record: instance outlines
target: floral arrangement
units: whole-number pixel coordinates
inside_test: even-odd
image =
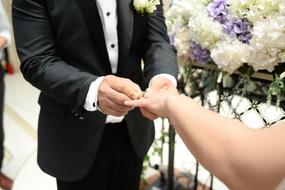
[[[157,9],[157,5],[160,5],[160,0],[134,0],[133,3],[133,5],[136,11],[140,14],[151,14]]]
[[[229,74],[238,72],[243,68],[252,69],[253,72],[262,71],[266,71],[272,73],[277,66],[285,63],[285,0],[176,0],[166,13],[166,20],[171,42],[177,50],[177,54],[179,58],[179,62],[183,64],[191,62],[198,64],[214,64],[220,70]],[[283,88],[284,84],[283,76],[277,75],[273,78],[278,79],[278,84],[271,84],[269,87],[280,88],[280,80]],[[276,92],[276,89],[271,89],[271,92]]]

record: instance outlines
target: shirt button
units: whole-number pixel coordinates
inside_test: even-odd
[[[95,109],[96,106],[94,101],[92,105]]]
[[[111,44],[111,48],[115,48],[115,44]]]
[[[107,12],[106,15],[109,16],[110,16],[110,12]]]

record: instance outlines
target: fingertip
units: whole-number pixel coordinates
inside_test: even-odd
[[[129,106],[130,101],[129,100],[125,100],[127,101],[124,101],[124,105]]]
[[[135,104],[137,103],[132,100],[128,101],[125,101],[124,104],[125,105],[129,107],[131,108],[129,109],[132,109],[136,107],[137,105]]]

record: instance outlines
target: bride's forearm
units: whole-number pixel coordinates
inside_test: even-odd
[[[215,175],[226,182],[230,179],[234,178],[236,164],[233,160],[235,156],[239,156],[240,152],[239,152],[243,147],[241,139],[250,139],[248,131],[246,130],[252,130],[245,127],[241,122],[223,117],[216,113],[205,109],[198,104],[193,100],[185,96],[182,95],[178,96],[174,96],[169,98],[167,102],[168,118],[188,148],[203,166],[204,166]]]
[[[166,103],[167,116],[179,135],[182,139],[188,148],[203,166],[216,176],[226,183],[232,189],[257,189],[261,190],[274,189],[276,186],[285,175],[285,151],[284,147],[285,131],[285,122],[280,122],[271,127],[265,129],[255,130],[247,127],[239,121],[227,118],[222,116],[217,113],[207,110],[198,104],[192,99],[182,95],[169,97]]]

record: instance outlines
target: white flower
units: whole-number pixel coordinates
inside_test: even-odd
[[[184,27],[178,30],[177,29],[174,39],[174,45],[177,51],[177,56],[182,57],[187,57],[189,59],[190,50],[191,46],[190,47],[191,41],[189,32],[189,28],[188,27]]]
[[[278,49],[274,48],[270,48],[262,46],[256,47],[258,46],[255,46],[251,47],[251,53],[250,57],[247,63],[253,67],[255,71],[262,70],[267,70],[270,72],[272,72],[273,71],[275,66],[277,65],[279,61],[278,56]]]
[[[183,10],[188,12],[191,15],[193,15],[197,13],[197,12],[201,12],[204,8],[205,10],[205,6],[202,1],[192,0],[176,0],[172,2],[172,5],[170,9],[183,9]]]
[[[191,40],[200,45],[204,49],[208,49],[212,59],[217,66],[224,71],[232,73],[245,63],[253,67],[255,71],[264,70],[273,71],[276,65],[283,63],[285,64],[285,0],[227,0],[227,20],[230,23],[236,19],[247,21],[252,24],[252,28],[245,34],[240,34],[239,38],[234,37],[230,38],[225,30],[228,25],[224,25],[210,16],[206,5],[213,0],[174,0],[171,7],[166,14],[167,24],[168,30],[171,37],[172,43],[176,48],[178,57],[184,59],[191,59],[189,56],[191,52]],[[244,38],[249,38],[249,44],[245,44],[239,41]]]
[[[285,15],[285,2],[281,2],[279,6],[279,11],[281,15]]]
[[[273,71],[275,66],[280,63],[285,61],[285,57],[284,53],[285,49],[285,16],[276,15],[272,15],[265,19],[261,19],[254,24],[252,35],[253,33],[253,37],[250,41],[251,51],[251,56],[248,64],[253,66],[255,71],[262,70],[267,70],[271,73]]]
[[[218,42],[211,52],[211,57],[213,61],[217,64],[218,68],[228,72],[231,73],[235,72],[235,71],[245,63],[247,62],[250,56],[250,50],[248,45],[242,43],[237,40],[234,40],[227,38],[227,40],[225,41]]]
[[[207,5],[211,2],[213,1],[211,0],[199,0],[205,5]]]
[[[271,48],[276,48],[285,49],[285,16],[271,16],[259,21],[254,24],[252,35],[253,33],[253,38],[252,38],[250,43],[254,44],[257,46],[265,46]]]
[[[253,23],[262,18],[265,18],[269,16],[269,15],[280,14],[284,13],[285,5],[285,4],[284,0],[229,0],[229,9],[231,14],[237,16],[241,18],[246,18],[251,22]]]
[[[160,5],[160,0],[134,0],[133,3],[134,7],[137,12],[141,14],[146,14],[144,13],[150,14],[154,12],[157,9],[157,5]]]
[[[277,62],[281,63],[285,63],[285,49],[283,50],[282,51],[278,53],[278,57],[279,61]]]
[[[177,6],[173,6],[167,11],[166,16],[166,24],[169,32],[171,33],[175,33],[177,29],[184,27],[187,27],[187,23],[188,25],[190,15],[188,11],[187,10]]]
[[[196,14],[189,18],[189,22],[190,34],[194,41],[200,44],[202,48],[211,50],[216,44],[219,41],[225,38],[225,34],[223,33],[223,29],[222,25],[217,22],[214,21],[213,18],[209,17],[206,12],[202,12]]]

